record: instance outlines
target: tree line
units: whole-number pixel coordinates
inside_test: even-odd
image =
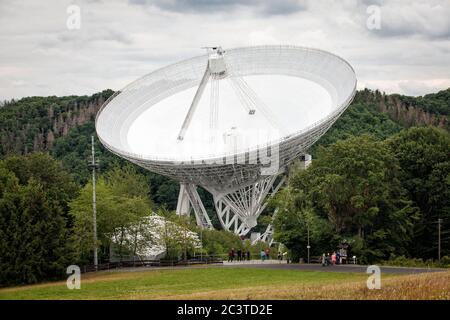
[[[312,254],[317,255],[334,251],[340,243],[350,244],[353,253],[359,257],[361,262],[370,263],[388,259],[397,256],[402,256],[427,259],[437,259],[438,235],[437,220],[442,219],[446,224],[441,237],[442,256],[450,254],[450,233],[448,228],[450,220],[450,134],[444,130],[431,127],[412,127],[383,140],[367,135],[351,137],[317,149],[317,157],[306,171],[292,166],[287,187],[280,191],[272,202],[272,206],[279,209],[275,221],[275,239],[286,245],[297,259],[306,257],[307,233],[309,228]]]
[[[120,262],[130,256],[134,258],[146,255],[146,250],[155,245],[165,247],[167,259],[187,259],[196,254],[211,255],[224,255],[231,247],[255,250],[247,240],[244,244],[238,236],[226,231],[212,230],[200,230],[197,226],[194,217],[180,217],[164,206],[156,206],[152,200],[146,176],[139,173],[135,167],[130,164],[113,166],[99,176],[96,184],[97,208],[97,243],[93,241],[92,181],[90,180],[83,186],[78,185],[73,176],[63,167],[62,163],[46,153],[32,153],[27,155],[9,155],[0,161],[0,286],[22,284],[59,279],[65,276],[66,268],[70,265],[83,265],[92,264],[94,246],[98,248],[100,264],[109,261],[113,249]]]

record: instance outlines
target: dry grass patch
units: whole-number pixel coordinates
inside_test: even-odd
[[[159,297],[170,299],[246,299],[250,300],[261,299],[283,299],[340,300],[432,300],[450,300],[450,271],[438,272],[409,275],[395,276],[390,276],[382,278],[382,287],[378,290],[369,290],[366,285],[365,281],[357,280],[328,284],[306,284],[267,286],[260,286],[241,288],[238,290],[222,290],[198,292],[192,294],[174,295],[167,297]]]

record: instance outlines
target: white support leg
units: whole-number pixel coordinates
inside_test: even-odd
[[[192,208],[190,204],[189,197],[186,191],[186,185],[182,183],[180,185],[180,189],[178,199],[176,211],[177,215],[185,215],[189,216]]]
[[[193,184],[181,183],[180,186],[180,191],[178,199],[177,207],[177,211],[176,211],[178,215],[189,215],[192,207],[196,218],[197,225],[203,228],[207,228],[212,229],[212,224],[200,197],[197,191],[197,187]]]

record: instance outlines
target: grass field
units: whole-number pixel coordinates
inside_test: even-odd
[[[239,268],[219,268],[213,267],[172,270],[153,270],[130,272],[101,272],[81,275],[81,290],[68,290],[64,282],[57,282],[10,288],[0,289],[0,299],[450,299],[450,272],[439,272],[415,275],[389,276],[382,277],[382,288],[378,290],[367,290],[366,285],[367,274],[288,270],[259,269]]]

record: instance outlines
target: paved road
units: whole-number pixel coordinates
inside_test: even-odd
[[[260,264],[247,264],[225,265],[222,267],[232,267],[255,268],[277,269],[300,270],[322,271],[327,272],[343,272],[366,273],[367,266],[359,265],[339,265],[324,267],[319,264],[278,264],[280,263],[272,264],[266,264],[262,263]],[[380,266],[382,273],[389,274],[412,274],[419,273],[432,272],[445,271],[450,269],[430,268],[416,268],[400,267]]]
[[[274,269],[297,270],[308,270],[312,271],[337,272],[366,273],[367,266],[361,265],[339,265],[323,267],[319,264],[297,264],[275,263],[267,263],[263,263],[241,264],[241,263],[222,265],[208,265],[188,266],[166,267],[147,267],[125,268],[105,270],[107,272],[132,272],[175,269],[208,268],[233,268],[237,267],[242,268],[253,268]],[[399,267],[381,266],[381,272],[385,274],[412,274],[430,272],[448,271],[450,269],[432,268],[417,268]]]

